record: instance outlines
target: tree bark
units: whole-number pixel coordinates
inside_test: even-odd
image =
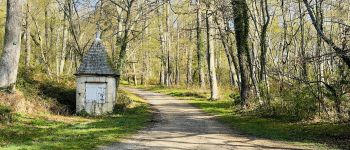
[[[215,21],[218,27],[220,38],[225,51],[226,56],[228,61],[228,63],[230,74],[230,81],[232,86],[236,86],[236,80],[238,79],[235,79],[236,71],[234,66],[234,62],[233,62],[234,60],[231,54],[229,49],[229,45],[227,40],[227,36],[224,33],[221,28],[221,26],[216,16],[214,20]]]
[[[266,42],[267,34],[267,30],[269,25],[270,19],[270,17],[267,4],[267,0],[261,0],[261,7],[263,24],[262,26],[260,38],[260,51],[261,49],[260,65],[261,69],[259,77],[260,78],[260,82],[265,81],[266,81],[266,62],[267,44],[267,40]]]
[[[31,5],[30,7],[30,2],[28,1],[26,5],[25,23],[25,35],[26,39],[25,44],[25,53],[26,51],[25,58],[25,67],[27,71],[29,71],[31,66],[31,32],[30,25],[31,27],[30,16],[30,11]]]
[[[175,64],[176,62],[175,67],[175,84],[178,86],[180,83],[180,59],[179,61],[180,57],[180,47],[179,43],[180,45],[179,39],[180,41],[180,36],[179,25],[177,28],[177,42],[176,55],[175,60],[176,58]]]
[[[160,50],[161,51],[160,58],[160,67],[159,78],[159,82],[161,86],[166,85],[166,65],[167,61],[166,60],[166,46],[164,30],[163,23],[162,11],[157,10],[157,15],[159,22],[159,27],[158,25],[159,32]]]
[[[192,67],[193,57],[192,50],[188,48],[186,48],[187,56],[187,72],[186,76],[187,82],[186,81],[187,85],[188,86],[192,85],[193,80],[192,79],[192,75],[193,77],[192,72]]]
[[[303,15],[302,3],[300,0],[298,3],[299,10],[300,28],[300,53],[302,61],[302,68],[301,75],[302,79],[306,81],[308,80],[308,76],[307,63],[305,59],[306,59],[305,44],[305,27],[304,23],[305,23]]]
[[[233,9],[235,14],[234,23],[237,50],[237,54],[240,73],[241,80],[240,85],[240,91],[241,105],[243,109],[247,108],[248,106],[249,81],[248,76],[247,67],[247,63],[248,57],[247,59],[248,47],[248,42],[249,24],[248,7],[246,1],[247,0],[232,0],[231,2],[233,6]]]
[[[170,21],[170,0],[164,0],[166,1],[165,8],[165,13],[166,31],[163,33],[165,34],[166,52],[166,72],[165,70],[166,75],[165,78],[166,82],[166,86],[169,87],[170,85],[171,79],[171,69],[170,58],[171,44]]]
[[[203,39],[202,34],[201,15],[201,4],[200,0],[197,0],[197,12],[196,10],[197,18],[196,17],[197,24],[197,28],[196,26],[197,34],[197,56],[198,70],[200,87],[203,89],[205,88],[205,81],[204,68],[202,58],[203,60]]]
[[[124,29],[121,41],[121,44],[119,56],[116,68],[117,72],[117,73],[122,74],[123,70],[125,66],[126,60],[126,54],[128,46],[129,38],[129,33],[132,27],[130,25],[131,14],[131,10],[135,1],[136,0],[130,0],[128,4],[126,13],[126,17],[123,23],[123,29]],[[118,90],[121,77],[119,77],[117,81],[116,88]]]
[[[66,20],[67,20],[67,16],[65,14],[64,17],[63,23],[62,38],[62,49],[60,55],[59,67],[59,71],[58,75],[59,75],[63,74],[65,63],[66,58],[66,54],[67,50],[66,51],[68,36],[68,32]]]
[[[4,48],[3,52],[1,56],[0,65],[0,88],[4,88],[9,90],[12,91],[15,89],[15,85],[17,78],[18,66],[20,54],[21,38],[20,39],[21,33],[21,25],[22,9],[23,1],[21,0],[7,0],[7,10],[5,27],[4,44]]]
[[[188,88],[191,84],[192,86],[193,80],[192,75],[193,77],[192,69],[193,57],[193,53],[191,48],[186,47],[187,63],[187,67],[186,80],[187,78],[186,83],[186,84]],[[193,41],[192,34],[193,36],[192,31],[190,32],[189,41],[191,42]]]
[[[206,17],[207,35],[207,46],[208,68],[210,85],[211,95],[210,99],[212,100],[216,100],[219,99],[217,80],[216,72],[215,59],[214,43],[214,39],[213,37],[215,34],[215,32],[213,28],[211,28],[211,26],[213,23],[213,11],[210,10],[210,2],[208,2],[207,6]]]

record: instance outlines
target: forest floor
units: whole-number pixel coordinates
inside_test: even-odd
[[[292,144],[288,142],[264,139],[241,134],[233,130],[227,125],[218,122],[214,116],[204,112],[200,109],[191,105],[186,101],[163,94],[152,92],[145,90],[130,88],[129,87],[124,89],[135,94],[147,100],[158,111],[156,117],[155,116],[153,126],[145,130],[144,130],[133,136],[125,139],[108,147],[101,147],[101,149],[184,149],[182,150],[189,149],[315,149],[314,145],[306,144]]]

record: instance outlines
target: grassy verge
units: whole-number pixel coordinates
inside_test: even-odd
[[[291,122],[283,119],[269,118],[261,118],[251,115],[244,115],[236,110],[231,100],[226,97],[218,101],[209,101],[205,98],[208,97],[208,93],[204,91],[198,91],[187,89],[172,88],[152,87],[141,87],[149,90],[174,96],[180,99],[187,100],[191,104],[202,109],[206,112],[211,114],[217,116],[218,120],[229,125],[234,129],[244,134],[275,140],[284,141],[295,145],[308,146],[317,149],[350,149],[350,124],[319,123],[313,123]]]
[[[58,116],[46,114],[46,115],[23,115],[18,114],[14,117],[14,121],[11,123],[0,123],[0,149],[93,149],[100,145],[107,145],[111,143],[116,142],[122,138],[136,132],[136,131],[145,127],[151,118],[150,108],[148,104],[144,103],[142,99],[130,93],[122,92],[126,95],[133,101],[132,105],[123,112],[99,117],[89,117],[85,118],[74,116]]]

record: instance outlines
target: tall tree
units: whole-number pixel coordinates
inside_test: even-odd
[[[171,29],[170,11],[170,0],[165,0],[165,7],[164,11],[165,17],[165,23],[166,25],[164,34],[165,41],[166,59],[166,69],[165,73],[166,73],[165,79],[166,83],[166,86],[170,86],[171,79],[171,75],[172,71],[171,69],[172,67],[170,62],[171,56],[170,57],[171,47],[171,32],[170,27]]]
[[[260,37],[260,46],[261,54],[260,58],[261,66],[260,64],[261,69],[259,77],[260,77],[260,81],[266,81],[266,62],[267,46],[267,32],[270,21],[270,17],[269,13],[267,0],[261,0],[260,6],[261,6],[262,15],[262,19],[260,20],[263,20],[261,32]]]
[[[240,87],[240,92],[241,102],[242,108],[246,108],[248,105],[249,82],[248,73],[247,63],[248,59],[248,49],[249,23],[248,8],[246,0],[231,0],[235,16],[234,17],[234,22],[235,34],[236,40],[237,54],[239,65],[239,70],[241,78]]]
[[[213,23],[213,14],[214,16],[211,6],[211,1],[206,1],[206,5],[207,7],[206,11],[206,15],[207,41],[207,54],[208,70],[210,87],[211,95],[210,99],[212,100],[216,100],[219,98],[217,80],[216,71],[215,58],[214,43],[215,29],[212,27]]]
[[[30,14],[30,3],[28,0],[26,5],[25,22],[25,53],[26,51],[25,58],[25,65],[27,69],[28,70],[29,70],[31,59],[31,30],[30,25],[31,27]]]
[[[306,58],[305,41],[305,28],[304,13],[305,15],[302,5],[302,1],[299,0],[298,2],[299,16],[300,35],[300,51],[302,66],[301,76],[303,80],[307,81],[308,79],[308,74]]]
[[[203,88],[205,88],[205,78],[203,62],[203,45],[202,28],[202,16],[201,1],[199,0],[197,0],[197,7],[196,14],[197,28],[196,26],[197,34],[197,56],[198,70],[200,87]]]
[[[18,66],[20,54],[21,42],[21,24],[22,10],[23,0],[7,0],[7,10],[5,27],[4,46],[3,52],[0,59],[0,88],[6,88],[12,91],[15,89],[15,85],[17,78]]]

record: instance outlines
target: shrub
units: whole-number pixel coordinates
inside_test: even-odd
[[[311,93],[309,86],[304,86],[299,85],[295,86],[290,86],[287,88],[279,90],[281,91],[278,94],[274,93],[271,94],[275,94],[274,98],[269,99],[269,103],[256,109],[255,111],[259,116],[272,118],[283,119],[281,120],[299,121],[305,119],[312,119],[316,115],[317,111],[317,102],[315,97]]]
[[[12,109],[8,106],[6,106],[0,105],[0,122],[11,122],[12,120]]]
[[[117,113],[120,112],[125,112],[127,108],[132,102],[132,101],[125,93],[121,92],[119,93],[118,94],[117,99],[113,112]]]
[[[241,97],[240,97],[239,93],[232,93],[228,96],[233,100],[233,104],[236,106],[243,104],[242,103]]]
[[[76,113],[76,115],[83,117],[85,117],[89,116],[89,115],[85,109],[82,110]]]

